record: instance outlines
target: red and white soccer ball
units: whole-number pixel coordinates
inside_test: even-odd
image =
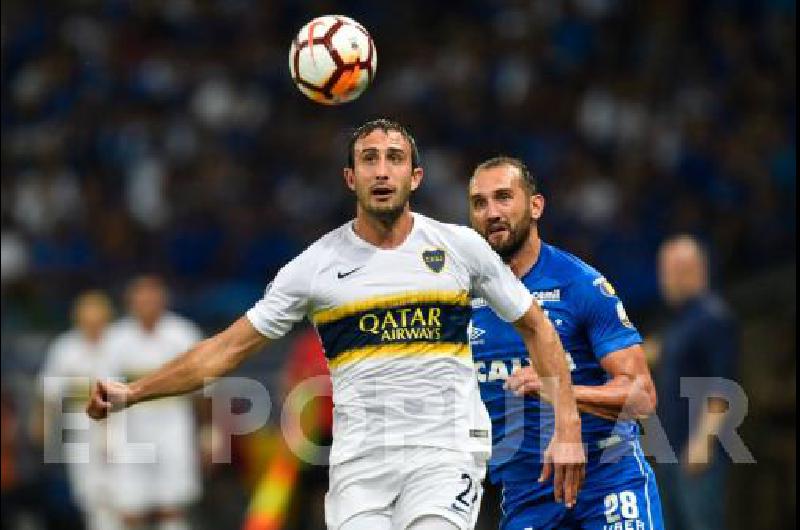
[[[336,15],[326,15],[314,19],[302,27],[292,43],[289,55],[289,63],[292,79],[300,91],[315,102],[330,105],[336,105],[354,100],[365,90],[375,76],[377,65],[377,53],[373,42],[368,32],[357,22],[347,17]]]

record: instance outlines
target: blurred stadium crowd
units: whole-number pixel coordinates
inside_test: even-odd
[[[787,0],[652,1],[597,0],[508,2],[471,0],[454,7],[445,2],[264,2],[252,0],[89,0],[66,2],[7,0],[2,4],[2,378],[34,371],[41,360],[40,338],[67,327],[69,301],[79,290],[93,285],[118,293],[129,276],[142,271],[163,273],[173,290],[173,307],[213,331],[254,302],[276,270],[314,239],[352,216],[351,198],[340,181],[348,130],[366,119],[387,114],[409,126],[421,148],[426,180],[414,203],[417,209],[445,221],[466,222],[465,183],[475,162],[500,152],[524,158],[542,181],[549,204],[543,224],[543,237],[586,259],[613,280],[632,314],[645,323],[655,321],[660,305],[654,268],[656,248],[670,234],[689,231],[709,243],[718,282],[730,286],[794,263],[796,227],[795,1]],[[339,108],[322,108],[300,96],[289,79],[287,53],[292,34],[313,15],[333,11],[357,18],[372,32],[379,58],[376,82],[357,103]]]

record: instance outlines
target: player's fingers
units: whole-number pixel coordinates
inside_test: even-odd
[[[561,463],[553,463],[554,471],[554,493],[556,502],[563,502],[564,498],[565,476],[565,464]]]
[[[509,376],[504,385],[504,388],[512,392],[516,392],[522,383],[523,382],[519,375],[519,372],[515,372]]]
[[[565,490],[565,503],[567,508],[571,508],[575,505],[579,488],[580,476],[580,471],[575,465],[569,465],[566,471]]]
[[[526,392],[538,392],[542,389],[541,381],[535,378],[532,378],[526,381],[524,385]]]
[[[87,414],[92,418],[96,420],[102,419],[106,417],[110,408],[110,404],[102,401],[98,396],[94,396],[90,402],[87,407]]]
[[[101,381],[97,381],[95,385],[87,407],[87,414],[94,419],[101,419],[105,418],[112,405],[107,401],[107,396],[104,385]]]
[[[97,384],[98,393],[100,398],[103,402],[109,402],[109,393],[108,384],[104,381],[98,381]]]
[[[545,462],[543,466],[542,471],[539,478],[538,477],[538,482],[542,483],[547,481],[550,477],[552,473],[552,464],[549,462]]]
[[[542,483],[548,480],[552,473],[552,459],[549,450],[547,450],[544,455],[542,471],[538,479],[538,482]]]

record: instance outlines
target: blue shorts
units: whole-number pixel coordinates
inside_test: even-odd
[[[626,445],[624,455],[613,461],[590,457],[587,467],[586,478],[574,507],[568,510],[563,503],[555,503],[551,478],[548,483],[541,485],[536,482],[537,475],[526,481],[503,481],[503,518],[499,527],[503,530],[540,530],[563,529],[606,530],[664,530],[659,494],[653,471],[645,459],[638,442],[621,442]]]

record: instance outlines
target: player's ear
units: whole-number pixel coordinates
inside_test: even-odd
[[[411,179],[411,191],[415,191],[420,185],[422,181],[423,177],[423,170],[421,167],[413,168]]]
[[[351,191],[355,191],[355,174],[353,168],[345,167],[343,170],[343,175],[345,182],[347,186]]]
[[[530,205],[531,217],[534,221],[538,221],[542,216],[545,205],[545,199],[543,195],[539,194],[535,194],[530,196]]]

